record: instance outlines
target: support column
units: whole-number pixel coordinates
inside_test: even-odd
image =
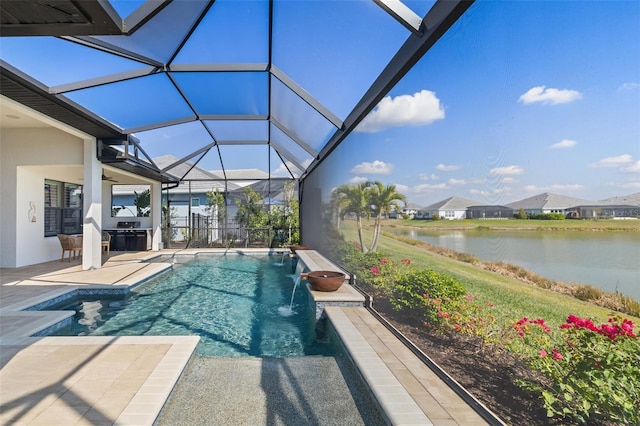
[[[84,139],[84,175],[83,198],[83,210],[84,214],[83,227],[83,245],[82,270],[97,269],[101,268],[102,262],[101,232],[102,228],[102,166],[100,162],[97,158],[97,144],[95,139]]]
[[[155,182],[151,184],[151,194],[152,238],[152,250],[163,250],[162,233],[162,197],[161,182]]]

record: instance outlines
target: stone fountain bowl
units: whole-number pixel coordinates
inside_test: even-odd
[[[307,280],[313,290],[327,292],[335,291],[340,288],[346,279],[346,275],[340,272],[332,271],[315,271],[301,274],[302,278]]]
[[[309,250],[309,247],[302,245],[293,245],[289,246],[291,252],[295,254],[297,250]]]

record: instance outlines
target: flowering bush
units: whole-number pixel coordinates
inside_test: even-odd
[[[541,393],[548,416],[570,416],[585,424],[591,417],[624,424],[640,424],[640,343],[635,333],[632,321],[618,317],[610,318],[608,322],[597,327],[591,320],[570,315],[560,327],[558,336],[554,335],[542,319],[534,320],[523,318],[514,324],[513,330],[528,349],[529,364],[547,378],[544,382],[520,381],[521,386]]]
[[[448,302],[458,299],[463,296],[466,292],[463,286],[455,280],[441,273],[428,269],[413,269],[401,275],[396,281],[391,291],[391,302],[395,309],[414,309],[426,316],[424,317],[433,319],[437,312],[429,304],[429,299],[437,299]]]
[[[473,295],[467,294],[463,297],[455,299],[450,299],[432,298],[427,294],[423,294],[430,322],[425,321],[423,325],[432,327],[444,331],[453,331],[487,337],[490,333],[489,329],[495,322],[495,317],[487,311],[493,309],[493,303],[488,303],[483,305],[476,302]]]
[[[395,283],[399,280],[412,269],[411,263],[410,259],[404,258],[398,262],[388,258],[389,257],[381,257],[375,265],[369,266],[365,266],[366,270],[365,273],[366,281],[387,294],[392,293]]]

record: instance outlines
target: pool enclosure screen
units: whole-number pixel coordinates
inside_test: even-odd
[[[164,181],[165,202],[174,196],[176,208],[203,206],[205,193],[218,191],[224,194],[227,206],[235,207],[233,200],[246,187],[256,188],[267,210],[281,202],[283,184],[287,181],[294,183],[296,195],[308,172],[339,145],[385,94],[470,6],[472,2],[397,0],[309,1],[271,0],[114,1],[56,2],[55,9],[36,1],[2,1],[2,45],[1,56],[2,94],[50,116],[91,131],[98,139],[98,158],[105,164]],[[33,92],[43,99],[34,101]]]

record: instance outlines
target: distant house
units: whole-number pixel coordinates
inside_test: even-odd
[[[426,207],[421,210],[421,216],[427,219],[433,218],[434,215],[438,215],[442,219],[454,220],[455,219],[465,219],[467,216],[467,210],[469,206],[479,205],[480,204],[476,201],[460,197],[451,197],[444,200],[437,202]]]
[[[640,219],[640,206],[628,205],[583,205],[577,206],[568,209],[567,217],[572,218],[596,218],[619,219],[627,219],[631,218]]]
[[[467,209],[467,219],[509,219],[513,218],[514,212],[512,208],[506,206],[496,205],[478,205],[474,206],[469,206]]]
[[[173,209],[175,217],[186,217],[190,214],[196,213],[204,215],[208,215],[207,208],[207,192],[213,192],[217,191],[225,194],[241,187],[233,182],[225,183],[224,178],[217,174],[205,170],[189,162],[184,162],[168,170],[169,173],[177,177],[185,180],[180,182],[178,186],[167,191],[162,191],[163,203],[169,202],[169,206]],[[180,160],[172,155],[165,155],[153,159],[159,168],[163,169]]]
[[[623,196],[617,196],[613,197],[603,200],[597,202],[598,205],[623,205],[640,206],[640,192],[632,194]]]
[[[556,213],[566,215],[571,207],[579,205],[588,205],[594,203],[591,201],[557,194],[549,193],[543,193],[522,200],[507,204],[506,207],[511,208],[514,212],[518,212],[522,209],[529,215]]]

